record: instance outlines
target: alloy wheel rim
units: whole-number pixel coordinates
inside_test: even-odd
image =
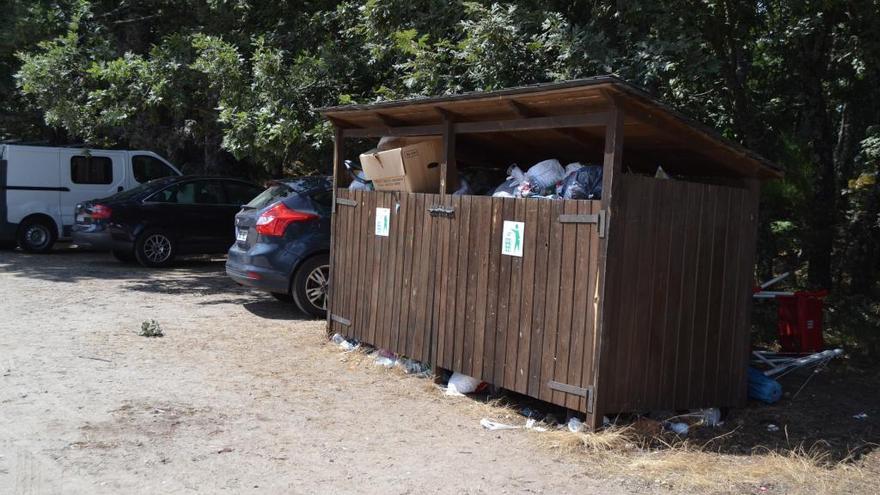
[[[314,307],[326,310],[326,302],[327,289],[329,282],[329,265],[321,265],[310,272],[306,280],[305,289],[306,296],[309,301]]]
[[[34,225],[27,229],[25,234],[25,238],[30,245],[36,248],[41,248],[47,244],[49,237],[49,233],[45,226],[39,225]]]
[[[155,263],[161,263],[167,260],[171,254],[171,240],[162,234],[152,234],[144,241],[144,254],[149,261]]]

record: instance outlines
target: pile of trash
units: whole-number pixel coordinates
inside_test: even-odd
[[[533,197],[551,199],[600,199],[602,191],[602,167],[598,165],[585,165],[579,162],[570,163],[564,169],[558,160],[552,159],[537,163],[524,172],[515,164],[508,168],[508,178],[492,192],[492,197],[509,197],[524,198]]]
[[[370,346],[361,343],[354,339],[348,339],[337,332],[331,337],[331,341],[336,344],[345,352],[351,352],[360,349],[366,350],[368,356],[373,359],[376,365],[388,368],[399,367],[407,374],[425,376],[429,375],[431,370],[430,366],[426,364],[416,360],[400,356],[386,349],[376,349]]]

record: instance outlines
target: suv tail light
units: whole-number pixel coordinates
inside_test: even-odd
[[[310,221],[319,217],[316,214],[294,210],[287,207],[283,202],[279,203],[262,213],[256,223],[256,232],[262,235],[278,237],[283,236],[287,226],[291,223]]]
[[[111,217],[112,210],[107,206],[99,204],[95,204],[90,209],[91,213],[91,217],[96,220],[105,220]]]

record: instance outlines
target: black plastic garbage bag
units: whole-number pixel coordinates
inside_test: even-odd
[[[557,194],[563,199],[600,199],[602,192],[602,166],[591,165],[582,167],[568,174],[557,187]]]

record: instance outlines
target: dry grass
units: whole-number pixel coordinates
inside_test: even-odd
[[[820,444],[811,448],[797,447],[784,452],[760,449],[747,456],[726,454],[713,451],[713,440],[700,445],[667,434],[649,438],[641,435],[631,427],[612,426],[596,432],[572,432],[554,425],[538,424],[549,431],[524,430],[538,446],[546,451],[580,459],[592,475],[626,479],[657,488],[686,493],[763,493],[828,494],[845,493],[873,495],[880,492],[880,451],[869,456],[870,460],[834,462]],[[526,422],[514,405],[501,398],[484,401],[447,396],[430,378],[423,380],[423,386],[413,389],[414,394],[428,392],[440,401],[452,403],[462,412],[476,418],[484,417],[503,423],[521,426]],[[374,349],[359,349],[341,355],[340,359],[351,369],[357,368],[373,373],[391,373],[409,377],[397,366],[389,369],[375,364]],[[327,347],[337,354],[340,348],[332,344]]]

